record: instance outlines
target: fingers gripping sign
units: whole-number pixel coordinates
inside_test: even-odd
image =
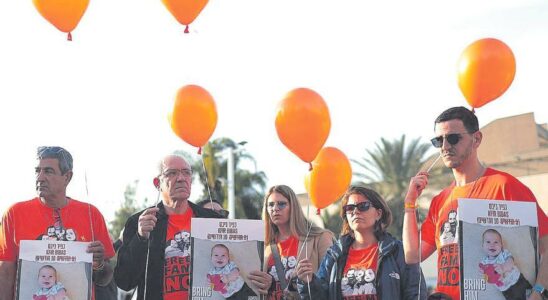
[[[272,284],[272,280],[273,280],[272,276],[264,272],[260,271],[253,271],[248,274],[248,278],[259,291],[260,293],[264,295],[268,294],[269,289]]]
[[[138,235],[143,238],[148,239],[149,239],[150,233],[154,228],[156,224],[157,220],[156,214],[159,210],[158,206],[146,209],[139,217],[138,222]]]
[[[93,265],[95,268],[99,268],[103,266],[105,259],[105,250],[104,246],[101,241],[93,241],[88,244],[86,252],[94,254],[93,255]]]

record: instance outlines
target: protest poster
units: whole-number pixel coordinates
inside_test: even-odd
[[[85,242],[42,240],[21,240],[18,264],[16,288],[16,299],[27,299],[42,300],[53,299],[53,296],[57,296],[54,299],[73,300],[87,300],[91,299],[92,289],[92,268],[93,254],[85,252],[89,243]]]
[[[459,199],[458,210],[460,257],[461,299],[471,300],[476,299],[526,299],[535,281],[539,266],[538,247],[538,227],[536,203],[531,202],[469,199]]]
[[[250,271],[261,270],[264,258],[264,222],[259,220],[212,219],[200,218],[193,218],[191,227],[192,255],[191,280],[192,299],[234,299],[249,300],[260,299],[259,294],[248,281],[247,276]]]

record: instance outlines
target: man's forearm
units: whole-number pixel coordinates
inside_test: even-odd
[[[15,278],[16,262],[0,261],[0,300],[13,300],[13,294],[14,288]]]
[[[107,259],[104,263],[104,267],[100,270],[93,270],[93,279],[96,285],[103,286],[105,286],[109,284],[113,277],[113,269],[108,260]]]
[[[419,254],[418,227],[416,217],[416,209],[405,208],[403,224],[402,242],[404,246],[405,260],[407,264],[419,263]]]

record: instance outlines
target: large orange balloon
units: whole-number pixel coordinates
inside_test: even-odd
[[[477,41],[468,46],[464,51],[459,59],[458,76],[459,87],[469,104],[474,108],[478,108],[499,97],[509,88],[514,78],[516,66],[514,55],[511,50],[506,44],[499,40],[491,38],[485,38]]]
[[[188,25],[193,22],[206,5],[208,2],[208,0],[162,0],[163,3],[169,11],[176,19],[180,23],[186,26],[185,33],[188,33]]]
[[[90,0],[32,0],[36,8],[43,17],[61,31],[68,33],[68,39],[72,40],[70,32],[77,26],[88,6]]]
[[[305,88],[297,88],[288,93],[278,106],[275,124],[278,136],[284,145],[301,159],[306,162],[312,162],[324,144],[329,134],[331,124],[329,112],[327,105],[321,96],[312,90]]]
[[[348,159],[344,153],[335,147],[326,147],[321,150],[316,158],[313,162],[313,168],[308,179],[305,176],[305,185],[308,180],[308,189],[311,202],[319,209],[323,209],[339,199],[344,193],[351,183],[352,173],[351,165]]]
[[[168,115],[168,119],[175,134],[188,143],[197,147],[202,147],[209,140],[215,129],[217,122],[217,112],[216,105],[213,98],[206,90],[199,86],[195,85],[187,85],[178,90],[172,112]]]

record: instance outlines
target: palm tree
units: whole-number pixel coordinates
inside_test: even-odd
[[[426,143],[421,143],[419,138],[414,139],[410,142],[406,144],[406,136],[402,134],[401,138],[391,141],[381,138],[380,142],[375,144],[375,150],[366,150],[366,155],[359,160],[350,159],[356,167],[353,175],[365,182],[370,187],[376,190],[386,200],[392,211],[394,219],[393,226],[389,227],[389,232],[396,237],[401,239],[403,216],[403,201],[406,194],[410,178],[416,174],[427,159],[426,155],[430,145]]]
[[[241,145],[228,138],[218,138],[208,143],[203,149],[203,160],[194,161],[193,170],[199,170],[198,174],[203,187],[201,199],[209,198],[210,193],[212,198],[216,199],[226,207],[227,193],[227,160],[215,154],[221,154],[225,149],[230,147],[235,150]],[[266,185],[266,176],[264,172],[253,172],[238,168],[239,164],[243,161],[247,160],[255,163],[254,158],[242,148],[238,151],[234,151],[234,177],[236,209],[236,217],[241,217],[251,219],[260,219],[260,214],[262,207],[262,197],[264,193]]]

